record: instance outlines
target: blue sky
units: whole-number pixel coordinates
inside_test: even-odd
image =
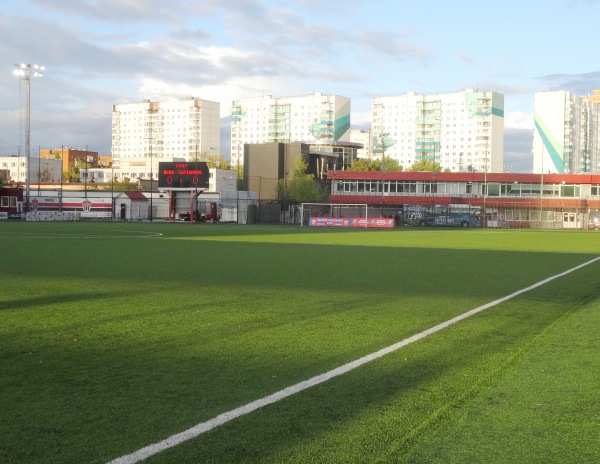
[[[463,1],[344,0],[170,0],[3,0],[0,4],[0,54],[5,72],[0,73],[0,156],[18,153],[20,142],[19,81],[12,73],[14,63],[44,64],[47,69],[43,78],[31,81],[31,156],[36,156],[38,148],[66,147],[85,148],[104,154],[110,153],[112,104],[150,99],[162,100],[192,96],[220,102],[223,119],[222,151],[229,156],[229,134],[226,121],[232,99],[263,95],[298,96],[320,91],[352,98],[352,127],[370,128],[371,98],[382,95],[399,95],[412,91],[425,94],[453,92],[469,88],[498,91],[505,95],[505,166],[513,172],[530,172],[534,92],[563,89],[584,96],[600,88],[600,65],[596,57],[600,0],[513,0]]]

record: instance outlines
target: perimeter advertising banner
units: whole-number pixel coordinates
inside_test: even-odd
[[[27,220],[51,220],[55,215],[58,219],[63,213],[75,213],[78,218],[111,218],[112,214],[112,200],[109,198],[63,198],[62,205],[59,198],[53,197],[39,197],[31,199],[31,210],[27,215]]]
[[[309,226],[316,227],[343,227],[366,228],[394,228],[395,222],[393,218],[344,218],[322,217],[309,217]]]

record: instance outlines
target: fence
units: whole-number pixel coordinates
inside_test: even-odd
[[[586,229],[591,212],[586,208],[569,208],[560,204],[553,207],[526,206],[516,203],[505,203],[501,206],[486,206],[482,227],[504,229]],[[302,205],[290,205],[284,210],[279,202],[271,200],[257,200],[250,192],[234,191],[229,196],[223,195],[220,200],[198,199],[197,208],[200,212],[211,213],[212,204],[216,203],[220,222],[244,224],[291,224],[300,225],[303,216]],[[130,202],[126,204],[114,201],[114,209],[111,216],[109,199],[108,208],[98,210],[93,207],[87,211],[79,209],[77,215],[78,220],[169,221],[169,199],[154,200],[153,202]],[[311,214],[304,213],[306,221],[310,214],[319,216],[328,215],[349,217],[364,216],[365,205],[310,204]],[[49,221],[72,220],[74,211],[68,211],[64,205],[60,212],[58,201],[48,203],[47,210],[27,213],[26,219],[30,221]],[[371,218],[384,217],[396,217],[401,211],[402,205],[368,205],[366,215]],[[189,198],[176,205],[177,211],[176,219],[183,219],[190,209]],[[398,222],[397,227],[406,227]]]

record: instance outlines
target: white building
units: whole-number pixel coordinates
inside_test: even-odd
[[[285,143],[300,142],[312,144],[319,143],[346,142],[350,141],[350,119],[351,103],[349,98],[339,96],[316,93],[308,96],[282,98],[267,96],[248,98],[233,101],[231,120],[231,166],[237,167],[243,164],[244,144],[254,144],[272,142],[281,142]]]
[[[8,177],[11,181],[26,184],[28,170],[29,172],[29,183],[50,183],[55,182],[60,183],[62,174],[61,165],[61,160],[35,157],[19,156],[15,155],[0,157],[0,170],[6,170],[9,172]],[[28,168],[28,160],[29,162],[29,171]]]
[[[415,163],[423,159],[432,161],[453,172],[469,171],[484,172],[503,172],[504,132],[504,95],[494,92],[487,92],[468,89],[461,92],[443,94],[425,95],[410,93],[400,96],[375,97],[372,104],[373,144],[373,156],[381,156],[382,146],[382,135],[386,135],[383,144],[385,156],[395,158],[406,171]]]
[[[574,174],[586,172],[591,173],[600,172],[599,140],[600,126],[600,105],[589,98],[581,97],[565,91],[536,92],[534,103],[533,173],[544,173]]]
[[[364,147],[357,150],[357,157],[361,159],[372,160],[373,155],[372,152],[372,130],[351,129],[350,134],[350,141],[354,143],[359,143]]]
[[[145,100],[141,103],[119,104],[113,105],[112,118],[112,156],[115,169],[120,169],[122,160],[156,157],[161,158],[181,158],[187,161],[205,160],[207,156],[218,156],[220,152],[220,103],[189,97],[179,100],[156,102]]]
[[[123,182],[126,178],[133,183],[138,183],[142,180],[148,181],[153,178],[156,186],[158,181],[159,162],[170,162],[185,161],[181,159],[163,158],[161,159],[153,159],[153,170],[151,173],[149,159],[145,165],[132,165],[126,164],[128,172],[116,170],[112,168],[97,168],[81,169],[79,173],[79,182],[83,185],[87,184],[90,188],[97,184],[104,184],[101,186],[110,188],[111,178],[118,182]],[[237,191],[237,171],[215,168],[209,168],[209,184],[207,192],[222,194],[225,191]]]

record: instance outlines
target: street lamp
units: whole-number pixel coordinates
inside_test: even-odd
[[[61,160],[60,181],[60,196],[59,211],[62,213],[63,183],[64,160],[64,146],[61,146]]]
[[[435,184],[435,175],[436,173],[433,166],[432,169],[432,181],[431,185],[430,192],[432,196],[432,203],[434,210],[435,208],[435,195],[437,192],[437,188],[434,188]]]
[[[385,160],[385,151],[386,147],[385,142],[386,142],[385,137],[387,137],[391,134],[387,133],[380,133],[380,144],[382,152],[382,165],[381,170],[382,174],[381,187],[381,216],[384,217],[383,210],[384,204],[385,176],[385,166],[384,168]]]
[[[486,229],[487,223],[486,199],[488,195],[487,175],[489,156],[490,156],[489,149],[489,134],[486,129],[486,140],[484,162],[484,181],[483,204],[483,218],[482,227]]]
[[[29,163],[30,159],[30,79],[32,75],[35,77],[42,77],[45,69],[44,66],[26,64],[14,64],[13,74],[18,77],[19,77],[25,88],[24,113],[25,132],[21,134],[22,138],[24,139],[25,155],[27,159],[26,184],[26,189],[25,210],[27,213],[29,209],[30,189],[30,178],[29,173],[30,167]]]
[[[87,186],[88,172],[88,168],[90,163],[93,163],[94,159],[92,156],[88,156],[86,157],[85,166],[85,174],[84,178],[85,182],[85,189],[84,187],[85,192],[85,196],[87,199]]]
[[[153,220],[153,164],[152,143],[152,139],[151,139],[149,147],[150,161],[150,206],[149,219],[151,223]]]
[[[150,202],[149,221],[152,222],[153,220],[153,148],[154,136],[153,131],[155,120],[155,115],[159,109],[153,107],[151,103],[148,112],[148,143],[150,163]]]
[[[115,209],[114,206],[114,160],[111,152],[111,222],[114,218]]]

